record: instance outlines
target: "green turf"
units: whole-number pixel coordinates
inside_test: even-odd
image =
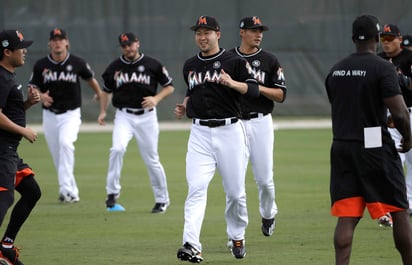
[[[47,265],[91,264],[121,264],[126,265],[147,264],[183,264],[176,257],[176,251],[181,246],[183,223],[183,208],[187,187],[185,177],[185,159],[188,131],[167,132],[162,131],[160,135],[160,156],[168,177],[171,206],[165,215],[153,215],[150,211],[154,203],[148,177],[134,140],[130,142],[125,158],[121,182],[123,189],[119,202],[126,208],[127,212],[107,212],[105,208],[105,186],[107,166],[111,137],[111,133],[81,133],[76,144],[76,165],[75,172],[80,190],[81,201],[76,204],[58,204],[57,178],[42,134],[37,143],[31,144],[23,140],[19,153],[35,170],[43,192],[42,198],[18,236],[16,244],[23,247],[20,259],[26,264]],[[336,219],[329,214],[329,161],[330,129],[311,130],[283,130],[275,132],[275,169],[276,195],[279,211],[276,230],[273,236],[268,238],[261,235],[256,188],[249,169],[247,179],[249,225],[246,234],[247,257],[242,260],[234,259],[226,248],[226,227],[224,219],[224,195],[219,174],[215,177],[209,188],[208,205],[201,235],[205,264],[238,264],[321,265],[334,263],[332,236]],[[359,225],[355,237],[351,265],[394,265],[401,264],[400,258],[393,246],[391,229],[381,228],[366,215]]]

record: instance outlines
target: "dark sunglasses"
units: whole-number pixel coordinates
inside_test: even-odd
[[[380,38],[381,42],[388,41],[388,42],[392,42],[396,37],[397,36],[389,35],[384,35],[382,36],[381,34]]]

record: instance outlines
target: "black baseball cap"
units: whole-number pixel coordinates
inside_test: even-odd
[[[21,49],[29,47],[33,42],[34,41],[28,41],[24,40],[23,34],[20,31],[16,30],[3,30],[0,34],[0,42],[2,50],[7,49]]]
[[[67,35],[65,31],[63,29],[59,28],[53,28],[55,29],[51,30],[50,34],[50,38],[49,39],[51,40],[55,38],[58,38],[67,39]]]
[[[133,42],[138,41],[138,39],[133,33],[129,32],[125,32],[125,33],[120,34],[118,38],[120,46],[121,45],[127,45],[132,43]]]
[[[381,34],[382,35],[389,35],[393,36],[400,37],[401,35],[399,28],[396,25],[392,24],[385,24],[383,27]]]
[[[381,31],[378,19],[374,16],[370,15],[362,15],[358,17],[357,17],[353,23],[352,26],[352,36],[353,40],[362,41],[370,39],[376,37],[380,32]]]
[[[200,16],[196,22],[194,26],[190,27],[190,29],[195,31],[199,28],[205,28],[210,29],[216,31],[220,31],[220,27],[218,22],[214,17],[208,16]]]
[[[240,29],[254,29],[259,28],[263,31],[266,31],[270,29],[267,26],[263,25],[260,18],[256,16],[252,16],[254,17],[245,17],[240,20],[240,26],[239,24]]]
[[[412,45],[412,35],[405,35],[403,36],[402,45],[404,47],[411,47]]]

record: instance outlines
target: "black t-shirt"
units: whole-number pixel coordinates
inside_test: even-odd
[[[49,95],[54,99],[51,108],[64,111],[65,110],[71,110],[81,106],[81,90],[80,79],[89,80],[94,77],[94,73],[88,64],[82,58],[69,54],[68,54],[65,60],[61,62],[57,62],[52,59],[50,55],[39,60],[35,63],[29,83],[38,87],[42,93],[49,91]]]
[[[395,69],[391,63],[371,53],[355,53],[338,62],[330,71],[325,82],[327,94],[332,107],[332,127],[334,140],[359,141],[364,142],[364,127],[382,127],[382,134],[383,142],[389,143],[391,138],[387,128],[386,122],[387,116],[387,109],[382,99],[401,94],[397,79],[397,75]]]
[[[2,108],[2,113],[6,116],[13,122],[21,126],[25,127],[26,124],[25,111],[22,86],[15,78],[15,74],[8,71],[0,65],[0,108]],[[17,143],[21,140],[22,136],[18,134],[16,134],[0,129],[0,141],[5,141],[15,143]]]
[[[279,88],[283,90],[285,99],[287,90],[283,70],[276,56],[261,49],[252,54],[242,54],[240,51],[238,46],[230,51],[246,59],[250,64],[254,78],[263,86],[273,88]],[[258,98],[253,98],[245,96],[241,98],[242,111],[246,113],[255,112],[263,113],[267,114],[272,112],[274,107],[274,102],[261,94]]]
[[[240,101],[241,94],[233,89],[219,84],[220,75],[222,68],[232,79],[240,82],[245,82],[257,86],[257,82],[251,73],[249,63],[244,59],[231,52],[221,49],[218,53],[214,55],[206,57],[202,57],[200,53],[186,61],[183,68],[183,76],[188,88],[186,94],[189,98],[186,108],[187,117],[191,118],[212,119],[220,119],[232,117],[240,117],[241,114]]]
[[[383,52],[378,54],[378,55],[386,60],[390,61],[395,66],[396,70],[400,70],[403,74],[412,78],[412,51],[411,51],[407,49],[403,49],[397,56],[393,57],[389,57]],[[405,102],[408,107],[412,107],[412,91],[405,87],[401,87],[402,94],[404,98]]]
[[[172,84],[172,79],[169,75],[167,69],[157,60],[151,57],[142,54],[137,60],[130,62],[121,57],[112,62],[107,68],[102,75],[104,82],[103,90],[108,93],[113,93],[112,103],[114,107],[120,108],[124,107],[137,108],[142,108],[141,103],[144,97],[156,95],[158,83],[164,87]]]

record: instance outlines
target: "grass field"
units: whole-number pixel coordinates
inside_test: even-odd
[[[76,164],[75,171],[82,200],[76,204],[58,204],[58,195],[57,178],[42,134],[34,145],[23,141],[18,153],[34,168],[43,192],[43,196],[17,238],[16,245],[22,246],[21,259],[25,264],[48,265],[90,264],[97,265],[121,264],[125,265],[150,264],[185,264],[176,258],[176,251],[181,246],[183,223],[183,209],[187,188],[185,177],[185,159],[188,131],[162,131],[160,135],[160,156],[168,177],[169,190],[172,204],[165,215],[150,214],[154,202],[146,171],[134,141],[130,142],[125,158],[122,174],[122,194],[119,202],[126,208],[127,212],[107,212],[105,208],[105,182],[111,137],[111,133],[81,133],[76,144]],[[264,237],[260,231],[260,218],[258,210],[257,191],[249,169],[247,179],[249,225],[246,234],[247,257],[237,261],[226,248],[226,227],[224,217],[224,195],[220,176],[216,175],[209,188],[208,205],[201,235],[203,246],[204,264],[299,265],[304,264],[319,265],[334,264],[332,236],[336,219],[329,214],[329,147],[331,138],[330,129],[275,131],[275,169],[276,197],[279,209],[276,231],[271,238]],[[393,245],[391,228],[380,228],[367,214],[358,227],[354,242],[351,265],[395,265],[402,263]],[[1,231],[3,233],[7,217]]]

